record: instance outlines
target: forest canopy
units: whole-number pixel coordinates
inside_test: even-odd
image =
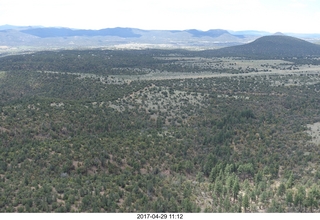
[[[319,136],[316,125],[319,121],[320,83],[317,62],[315,58],[284,60],[243,60],[238,57],[228,58],[199,56],[200,52],[160,50],[115,51],[102,50],[65,51],[43,52],[0,58],[0,212],[256,212],[319,212],[320,189],[317,183],[320,177],[319,166]],[[171,73],[178,77],[171,80]]]

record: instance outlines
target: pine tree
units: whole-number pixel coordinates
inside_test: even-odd
[[[240,190],[240,187],[239,180],[236,176],[232,189],[234,202],[237,198],[238,194]]]
[[[214,193],[220,198],[223,192],[222,193],[223,187],[223,186],[220,180],[216,180],[214,189]]]
[[[293,202],[293,192],[291,190],[287,190],[286,195],[286,202],[290,207]]]
[[[317,198],[319,197],[319,193],[315,186],[314,185],[308,193],[307,202],[307,206],[310,207],[310,211],[313,212],[313,207],[316,207],[317,209],[318,205]]]
[[[293,177],[292,172],[286,184],[286,188],[288,189],[292,187],[293,185]]]
[[[305,188],[302,186],[301,185],[298,189],[298,191],[295,195],[294,200],[294,204],[297,206],[299,206],[299,210],[301,213],[302,209],[302,206],[306,196]]]
[[[280,195],[280,197],[284,195],[286,190],[285,186],[282,182],[279,187],[277,193],[279,197]]]
[[[247,194],[248,193],[246,193],[243,198],[242,203],[243,209],[244,207],[244,212],[246,212],[246,211],[249,206],[249,198]]]

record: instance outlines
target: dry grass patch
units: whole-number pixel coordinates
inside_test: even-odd
[[[0,71],[0,79],[5,77],[6,73],[5,71]]]
[[[319,145],[320,143],[320,122],[319,122],[312,124],[308,124],[307,127],[308,128],[307,132],[311,137],[312,138],[311,142],[317,145]]]

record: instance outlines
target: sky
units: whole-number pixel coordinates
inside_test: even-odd
[[[295,33],[320,33],[320,26],[317,21],[320,21],[320,0],[102,0],[0,0],[0,25],[11,24],[9,25],[28,26],[63,27],[86,29],[98,29],[118,27],[127,27],[144,29],[149,30],[177,30],[196,29],[205,31],[211,29],[221,29],[237,31],[246,30],[255,30],[272,32]]]

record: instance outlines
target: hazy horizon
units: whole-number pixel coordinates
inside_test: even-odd
[[[195,1],[167,0],[158,1],[142,0],[131,1],[127,0],[110,0],[106,2],[95,0],[88,1],[62,0],[47,1],[35,0],[26,1],[18,0],[5,0],[0,2],[0,25],[8,24],[18,26],[66,27],[77,29],[90,29],[94,30],[106,28],[123,27],[127,27],[148,30],[180,30],[195,29],[204,31],[212,29],[220,29],[236,31],[256,30],[269,32],[298,33],[309,34],[320,33],[320,27],[315,25],[314,21],[320,20],[320,2],[312,0],[284,0],[280,2],[275,0],[245,0],[241,1],[233,0],[199,0]]]
[[[99,30],[111,28],[125,28],[138,29],[148,31],[179,31],[196,30],[201,31],[220,30],[225,30],[232,34],[232,33],[243,32],[255,32],[259,33],[259,32],[267,34],[271,34],[282,33],[288,35],[292,34],[299,35],[305,35],[320,34],[320,31],[319,33],[313,32],[315,33],[307,33],[287,32],[278,31],[274,32],[270,32],[265,30],[259,30],[261,29],[255,30],[252,29],[234,30],[219,28],[214,28],[203,30],[195,28],[185,29],[146,29],[134,27],[107,27],[95,29],[87,28],[76,28],[64,26],[53,26],[33,25],[17,25],[5,24],[1,24],[0,27],[11,26],[19,28],[29,27],[32,28],[63,28],[77,30]]]

